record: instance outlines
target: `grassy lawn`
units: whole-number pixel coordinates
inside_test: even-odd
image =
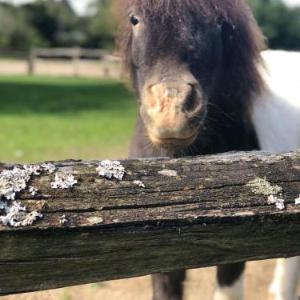
[[[46,160],[56,160],[72,158],[79,159],[121,158],[126,156],[129,141],[133,128],[136,109],[132,94],[119,82],[106,80],[102,81],[95,79],[69,78],[33,77],[22,76],[18,77],[0,77],[0,162],[34,162]]]

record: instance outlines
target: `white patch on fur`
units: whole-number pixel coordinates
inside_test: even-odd
[[[296,258],[282,259],[278,259],[276,263],[276,267],[274,276],[273,281],[269,289],[270,297],[275,300],[298,300],[297,293],[297,287],[300,276],[300,257],[294,257]]]
[[[299,82],[300,74],[300,53],[291,53],[280,51],[266,51],[262,54],[266,62],[267,72],[262,71],[263,75],[268,87],[256,100],[253,107],[252,118],[260,143],[261,147],[264,151],[279,152],[294,150],[300,147],[300,86]]]
[[[242,275],[234,284],[233,286],[229,287],[225,287],[217,286],[217,287],[214,293],[213,300],[243,300],[244,298],[243,292],[244,288],[243,290],[244,283],[243,285],[244,280],[244,276]]]
[[[300,75],[300,52],[270,51],[265,51],[262,55],[266,64],[267,72],[262,70],[263,76],[267,85],[267,89],[257,98],[253,105],[252,118],[262,150],[273,152],[282,152],[295,150],[300,148],[300,85],[299,81]],[[286,260],[282,259],[278,260],[273,281],[270,290],[271,298],[275,300],[297,300],[296,292],[297,286],[300,275],[300,257]]]

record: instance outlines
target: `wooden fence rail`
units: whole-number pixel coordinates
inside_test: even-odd
[[[36,72],[36,63],[38,58],[47,59],[53,59],[66,58],[70,59],[73,67],[73,76],[79,76],[79,68],[80,62],[82,58],[93,60],[112,62],[120,62],[120,59],[118,57],[114,56],[107,51],[102,49],[88,49],[75,47],[73,48],[35,48],[31,49],[29,54],[28,61],[28,74],[33,76]]]
[[[68,161],[33,167],[1,165],[0,186],[2,213],[1,222],[13,224],[0,226],[0,295],[48,289],[107,280],[126,278],[182,268],[194,268],[241,261],[300,255],[300,208],[298,199],[300,192],[300,152],[286,154],[240,153],[215,156],[175,159],[153,159],[120,161],[121,165],[110,162],[96,162]],[[14,198],[14,192],[21,209],[17,203],[4,198]],[[29,214],[22,212],[22,207],[26,207]],[[125,174],[121,181],[123,173],[122,165],[125,169]],[[119,177],[109,179],[104,177]],[[14,209],[21,212],[14,213]]]

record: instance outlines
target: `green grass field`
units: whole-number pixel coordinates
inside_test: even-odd
[[[0,162],[35,162],[47,160],[74,159],[88,159],[121,158],[126,156],[128,145],[133,128],[136,110],[132,94],[119,82],[106,80],[71,78],[31,77],[0,77]]]

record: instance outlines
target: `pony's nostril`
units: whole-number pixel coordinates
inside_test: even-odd
[[[189,92],[186,96],[186,98],[183,104],[183,111],[188,112],[190,112],[194,110],[197,106],[197,94],[195,89],[194,86],[190,85],[191,87],[191,88]]]

